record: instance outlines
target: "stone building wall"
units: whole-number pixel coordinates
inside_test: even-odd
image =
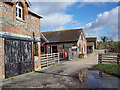
[[[19,34],[32,37],[33,35],[33,31],[35,35],[35,37],[39,38],[40,36],[40,24],[39,26],[40,22],[40,19],[36,17],[29,14],[30,13],[26,14],[26,15],[24,20],[18,20],[18,19],[14,17],[14,8],[10,6],[6,5],[5,5],[2,3],[0,3],[1,10],[0,11],[1,13],[0,14],[2,14],[2,21],[1,19],[2,23],[2,32],[7,32],[6,34],[14,33],[15,34]]]
[[[2,76],[2,38],[0,38],[0,81],[2,78],[1,79]]]
[[[69,51],[69,47],[70,49],[71,47],[76,45],[78,43],[72,42],[70,43],[66,43],[54,44],[47,44],[45,48],[46,48],[46,53],[50,53],[51,49],[50,47],[53,45],[56,45],[58,48],[58,52],[68,52]]]
[[[77,44],[75,43],[62,43],[64,44],[59,44],[59,48],[58,46],[59,52],[68,52],[69,50],[69,48],[71,48]]]
[[[24,19],[23,20],[17,19],[15,13],[16,15],[16,4],[14,1],[13,5],[7,4],[3,2],[0,2],[0,35],[9,35],[12,36],[20,37],[25,38],[23,37],[29,38],[33,38],[33,31],[35,36],[35,38],[40,39],[40,17],[38,17],[35,15],[29,12],[28,9],[27,4],[26,6],[24,2],[21,2],[23,6]],[[4,71],[5,66],[4,61],[5,61],[4,50],[5,45],[4,44],[4,38],[1,38],[1,36],[0,37],[0,52],[1,50],[0,55],[0,75],[5,76],[5,71]],[[39,56],[38,54],[37,59],[35,59],[34,65],[34,69],[40,68],[40,48],[38,50]],[[32,57],[33,55],[33,43],[32,45]],[[40,42],[36,42],[38,43],[38,47],[40,47],[40,46]]]

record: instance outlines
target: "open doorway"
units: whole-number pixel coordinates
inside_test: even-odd
[[[58,51],[57,50],[57,46],[52,46],[52,53],[57,53]]]

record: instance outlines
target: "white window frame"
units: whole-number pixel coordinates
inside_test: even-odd
[[[17,5],[22,3],[17,2],[16,5],[16,18],[23,20],[23,8],[21,4],[21,6]],[[18,15],[20,14],[19,10],[21,10],[21,17]]]

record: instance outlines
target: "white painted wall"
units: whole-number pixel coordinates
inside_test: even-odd
[[[83,42],[81,39],[81,34],[77,43],[78,50],[80,50],[79,48],[79,44],[81,44],[81,50],[81,51],[77,51],[80,53],[78,54],[82,54],[82,49],[83,47],[83,54],[87,54],[87,47],[87,42],[84,36],[83,38]],[[86,48],[85,47],[84,49],[84,44],[85,46]],[[85,51],[84,50],[85,49],[86,49]],[[82,31],[82,33],[83,33],[83,32]]]

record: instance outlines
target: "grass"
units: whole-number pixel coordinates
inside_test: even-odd
[[[116,65],[106,64],[98,64],[94,66],[96,68],[110,74],[120,77],[120,70],[119,72],[120,68],[120,65]]]

